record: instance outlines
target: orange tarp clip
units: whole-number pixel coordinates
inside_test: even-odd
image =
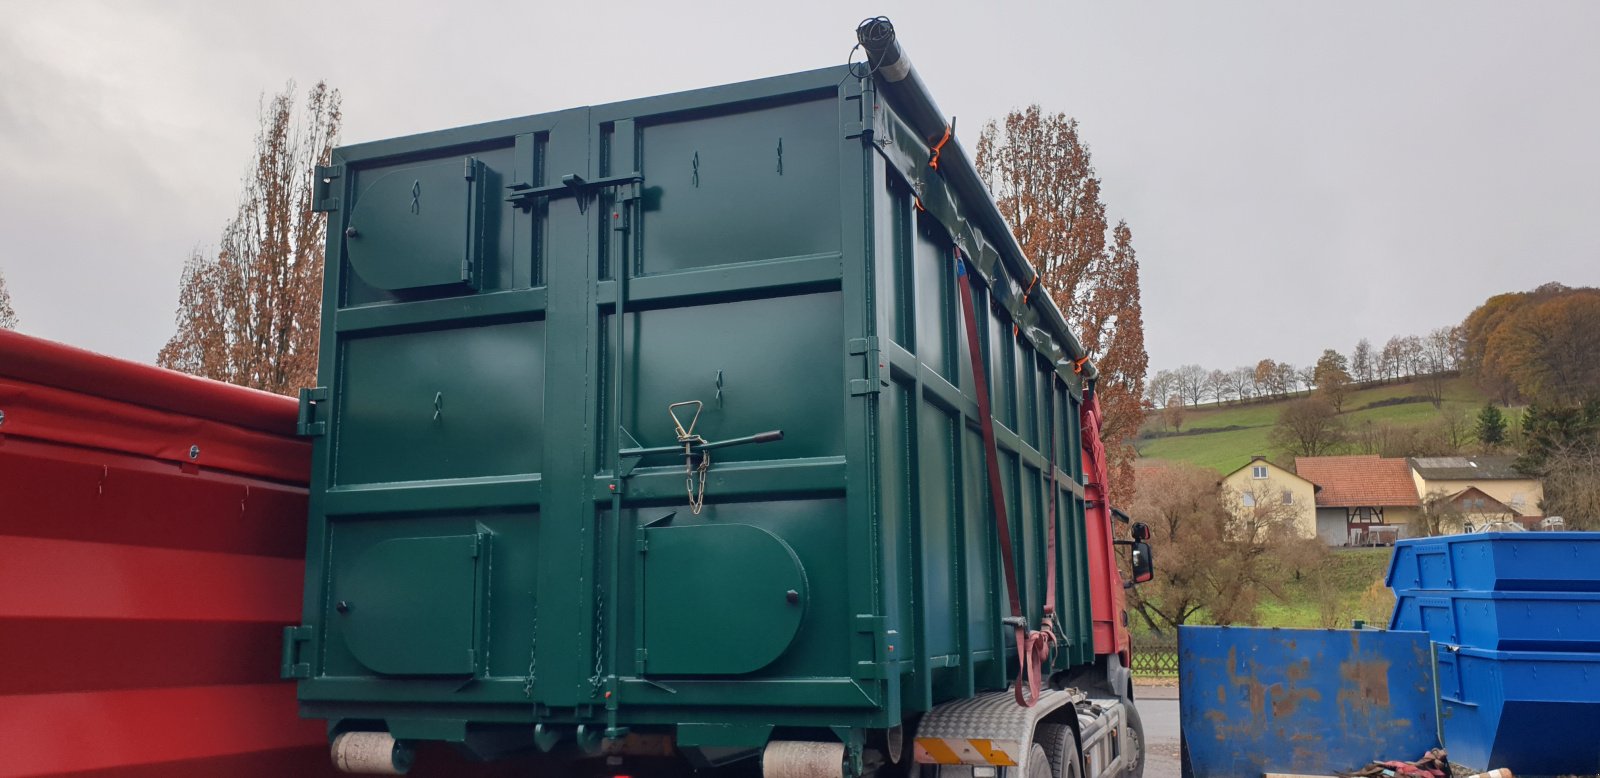
[[[1073,361],[1074,369],[1074,374],[1081,374],[1083,365],[1088,361],[1089,357],[1087,355]]]
[[[952,128],[947,125],[941,138],[931,149],[931,155],[928,166],[937,171],[939,167],[939,161],[943,148],[952,137]]]

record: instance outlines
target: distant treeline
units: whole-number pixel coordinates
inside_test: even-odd
[[[1331,380],[1363,383],[1447,374],[1462,368],[1466,352],[1464,326],[1440,327],[1423,336],[1412,335],[1391,337],[1380,350],[1367,339],[1361,339],[1347,357],[1336,349],[1326,349],[1315,365],[1301,367],[1267,358],[1252,366],[1240,366],[1230,370],[1210,369],[1194,364],[1159,371],[1147,383],[1146,399],[1152,407],[1162,408],[1174,403],[1190,406],[1211,402],[1225,402],[1286,397],[1300,390],[1311,390]]]

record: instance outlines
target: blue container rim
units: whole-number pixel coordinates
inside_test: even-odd
[[[1395,543],[1395,547],[1437,544],[1453,544],[1504,539],[1512,539],[1521,541],[1550,542],[1592,539],[1600,539],[1600,531],[1565,530],[1561,531],[1471,533],[1441,536],[1398,539]]]
[[[1563,662],[1600,664],[1600,654],[1593,652],[1527,651],[1487,649],[1439,642],[1434,642],[1435,650],[1461,654],[1477,658],[1500,662]]]
[[[1503,590],[1463,589],[1401,589],[1395,591],[1396,597],[1418,598],[1516,600],[1581,601],[1600,603],[1600,592],[1590,591]]]

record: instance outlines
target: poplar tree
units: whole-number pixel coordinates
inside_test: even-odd
[[[180,283],[177,331],[157,356],[158,365],[187,373],[286,395],[315,383],[322,279],[322,251],[326,227],[325,214],[312,211],[316,166],[328,164],[341,122],[341,95],[321,81],[310,89],[297,118],[293,83],[267,101],[261,112],[253,162],[245,180],[238,210],[224,228],[215,254],[196,250],[186,263]]]
[[[15,330],[18,324],[18,319],[12,304],[11,298],[6,286],[3,273],[0,273],[0,329]]]
[[[1071,329],[1096,363],[1102,412],[1102,431],[1110,472],[1109,491],[1113,502],[1126,503],[1133,496],[1133,438],[1143,420],[1147,355],[1144,339],[1138,263],[1131,228],[1124,221],[1111,228],[1088,146],[1081,138],[1077,121],[1061,113],[1047,114],[1036,104],[985,125],[978,144],[975,164],[1027,257],[1036,265],[1041,284],[1062,311]]]

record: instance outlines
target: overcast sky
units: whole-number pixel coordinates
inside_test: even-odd
[[[0,262],[25,332],[147,362],[171,334],[180,268],[191,249],[213,245],[235,205],[263,93],[324,78],[343,92],[347,143],[784,73],[844,62],[860,17],[886,13],[969,150],[983,121],[1033,101],[1081,119],[1113,217],[1130,221],[1141,263],[1151,370],[1191,362],[1225,368],[1269,357],[1305,365],[1322,350],[1455,323],[1488,295],[1547,282],[1600,286],[1600,2],[1128,2],[1020,4],[934,1],[857,3],[519,2],[487,5],[435,2],[0,2]]]

